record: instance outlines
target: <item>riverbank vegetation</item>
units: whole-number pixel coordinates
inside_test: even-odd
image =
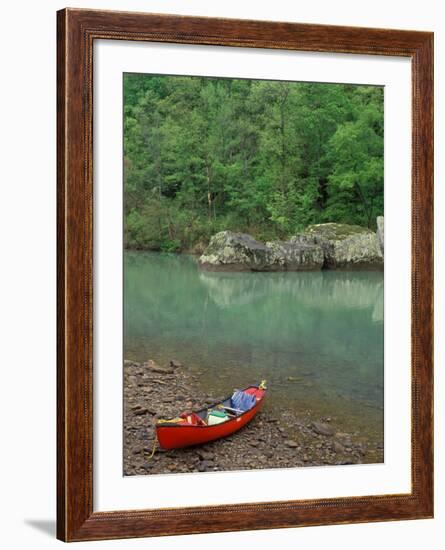
[[[213,234],[222,230],[243,231],[262,241],[285,238],[314,223],[334,222],[355,224],[375,228],[376,216],[383,214],[383,89],[379,87],[350,85],[126,74],[124,78],[124,241],[127,248],[155,250],[201,252]]]

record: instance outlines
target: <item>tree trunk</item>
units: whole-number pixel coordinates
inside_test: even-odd
[[[208,159],[206,159],[206,170],[207,184],[208,190],[207,194],[208,206],[208,218],[210,222],[212,219],[212,201],[211,184],[211,180],[210,169],[208,161]]]
[[[366,217],[367,219],[367,225],[369,229],[371,223],[372,217],[372,204],[371,207],[368,203],[359,183],[356,182],[355,185],[357,191],[364,208]]]

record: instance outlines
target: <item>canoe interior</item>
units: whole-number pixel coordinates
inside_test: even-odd
[[[227,396],[223,401],[219,401],[208,406],[204,408],[193,412],[197,415],[205,421],[209,410],[216,408],[221,405],[225,407],[231,408],[231,396]],[[264,394],[252,408],[245,411],[240,414],[234,415],[230,415],[228,422],[229,422],[244,415],[257,407],[258,404],[265,398],[266,392]],[[161,427],[176,427],[181,428],[190,427],[189,425],[183,424],[172,423],[164,422]],[[259,389],[259,385],[251,385],[242,389],[241,391],[245,391],[252,388]],[[212,425],[207,425],[203,426],[197,425],[191,427],[196,428],[212,428]]]

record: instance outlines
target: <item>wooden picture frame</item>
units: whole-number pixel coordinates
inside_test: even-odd
[[[427,518],[433,517],[433,153],[433,33],[425,32],[239,20],[70,9],[65,9],[57,13],[57,74],[58,90],[57,100],[58,246],[58,307],[57,538],[66,541],[73,541],[308,526],[313,525]],[[412,62],[412,441],[411,492],[406,494],[269,502],[265,493],[262,503],[110,512],[93,512],[93,168],[92,158],[93,84],[93,42],[99,40],[147,41],[357,54],[409,57]]]

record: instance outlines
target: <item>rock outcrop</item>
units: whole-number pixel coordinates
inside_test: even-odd
[[[314,243],[308,244],[296,242],[282,242],[278,241],[265,243],[265,244],[253,239],[250,235],[228,231],[222,231],[212,237],[208,247],[199,259],[199,265],[204,269],[222,271],[297,271],[320,270],[324,260],[322,247]]]
[[[293,236],[287,241],[259,242],[248,234],[225,231],[219,232],[211,238],[209,245],[199,259],[200,268],[212,271],[313,271],[323,269],[383,269],[383,217],[379,217],[377,221],[378,229],[376,233],[367,228],[348,224],[330,223],[311,225],[303,233]]]
[[[324,269],[383,269],[383,255],[377,234],[367,228],[353,225],[333,223],[320,224],[312,225],[307,228],[302,236],[294,236],[290,241],[305,239],[313,239],[315,243],[322,247],[324,254]]]

